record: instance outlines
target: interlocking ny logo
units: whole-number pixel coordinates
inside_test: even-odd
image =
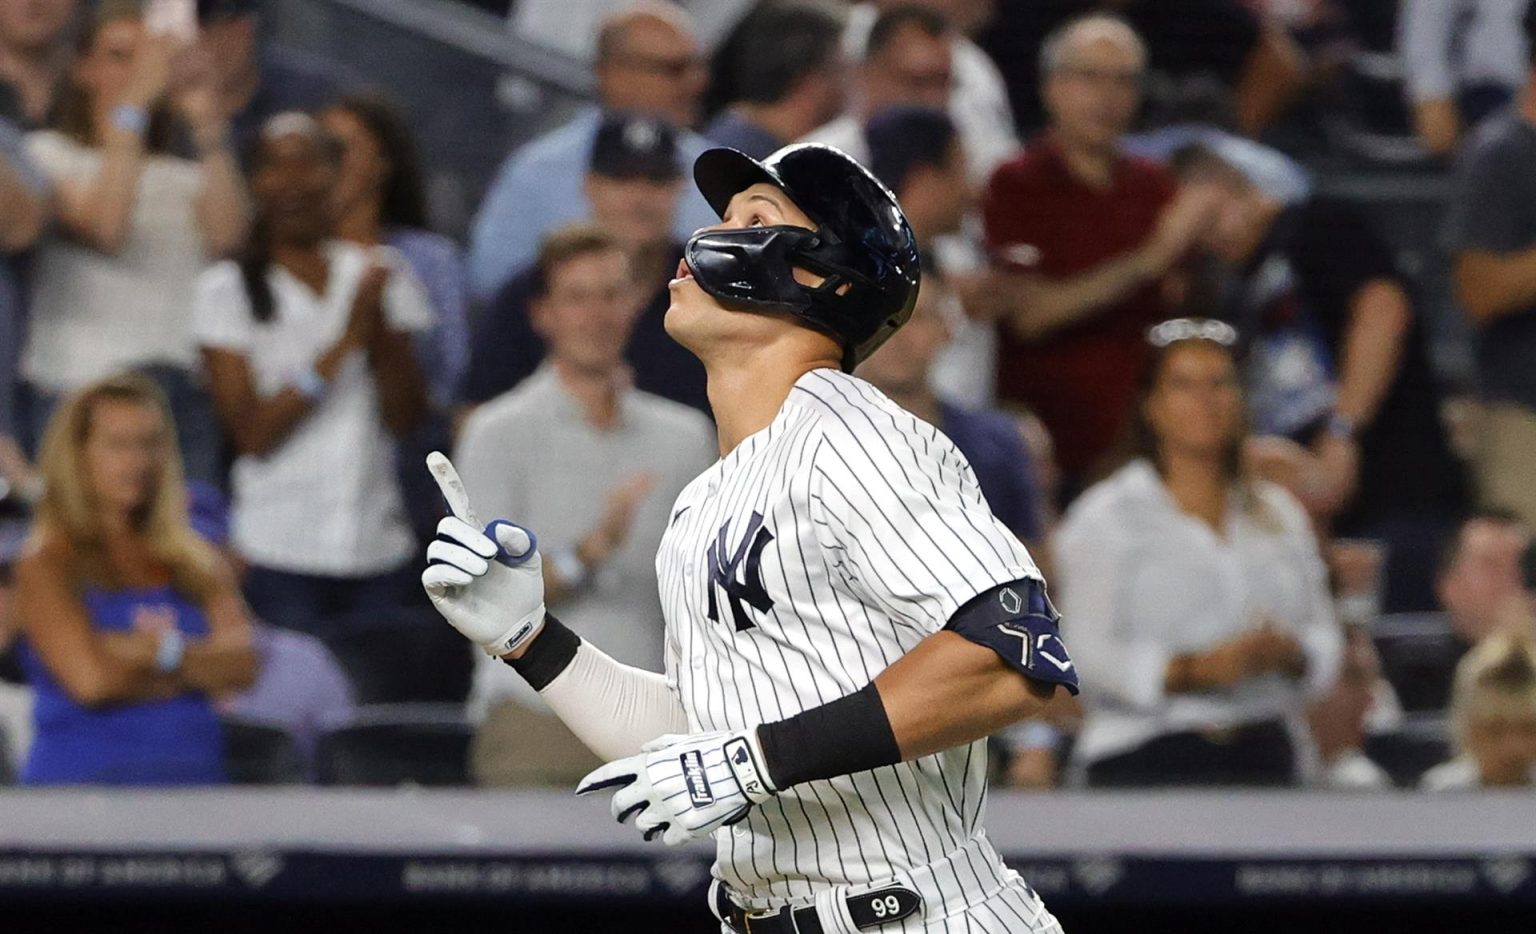
[[[742,605],[743,601],[759,612],[765,612],[772,608],[774,602],[764,587],[760,565],[761,553],[774,536],[763,525],[763,516],[754,511],[745,533],[727,560],[730,520],[719,529],[716,541],[707,549],[709,573],[708,602],[708,619],[719,622],[716,588],[724,590],[729,602],[735,631],[740,632],[756,625]]]

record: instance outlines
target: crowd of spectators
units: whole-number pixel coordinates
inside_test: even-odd
[[[323,761],[328,735],[391,704],[447,702],[466,728],[460,779],[490,787],[572,783],[597,762],[507,667],[474,653],[431,613],[417,584],[421,549],[443,508],[421,462],[430,449],[451,450],[474,502],[537,532],[550,610],[623,662],[658,669],[665,640],[653,557],[675,496],[719,455],[702,365],[665,334],[668,288],[691,232],[716,220],[690,181],[693,158],[721,143],[760,157],[796,141],[836,145],[865,162],[904,204],[925,259],[914,317],[857,374],[956,441],[992,508],[1043,567],[1085,684],[1083,695],[993,739],[998,778],[1019,788],[1238,785],[1335,788],[1536,786],[1536,180],[1536,7],[1521,0],[1404,0],[1391,17],[1351,0],[758,0],[708,43],[685,8],[663,0],[573,2],[572,22],[591,21],[595,100],[504,158],[461,245],[434,229],[412,120],[364,76],[266,44],[262,0],[197,0],[197,33],[159,30],[138,0],[0,0],[0,774],[28,783],[205,784],[250,778],[230,757],[236,726],[286,735],[297,758],[291,780],[345,780]],[[1454,189],[1432,255],[1476,341],[1470,383],[1450,380],[1423,277],[1367,203],[1330,189],[1290,143],[1340,98],[1352,56],[1379,54],[1383,36],[1401,70],[1395,106],[1420,167]],[[1430,736],[1428,758],[1403,744]]]

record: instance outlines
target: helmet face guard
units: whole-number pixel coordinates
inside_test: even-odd
[[[817,308],[852,288],[871,286],[865,277],[843,263],[843,248],[826,232],[785,225],[774,226],[702,232],[690,239],[685,249],[685,260],[699,287],[726,307],[736,310],[791,314],[802,322],[841,339]],[[814,286],[802,283],[793,276],[796,267],[820,276],[824,281]]]

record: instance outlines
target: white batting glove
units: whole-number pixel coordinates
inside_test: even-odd
[[[541,561],[535,536],[529,531],[504,520],[495,520],[481,531],[460,478],[448,458],[434,450],[426,461],[453,513],[439,522],[436,539],[427,549],[428,566],[422,574],[422,583],[436,609],[461,633],[493,656],[506,655],[530,641],[543,628],[545,611]]]
[[[665,845],[674,846],[711,835],[715,830],[743,819],[753,805],[767,801],[775,793],[763,764],[763,756],[754,728],[746,731],[663,736],[646,743],[641,754],[605,764],[585,777],[577,788],[578,796],[605,789],[616,789],[611,804],[612,815],[622,824],[634,817],[635,826],[648,842],[659,835]]]

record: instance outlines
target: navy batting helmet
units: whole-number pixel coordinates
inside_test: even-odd
[[[761,162],[730,148],[706,150],[695,162],[694,175],[699,191],[722,217],[731,198],[755,183],[767,183],[781,190],[818,226],[813,231],[789,225],[698,233],[688,242],[684,258],[700,287],[727,307],[740,310],[782,312],[837,339],[844,349],[843,368],[851,371],[910,317],[917,297],[920,270],[916,239],[893,194],[866,169],[842,151],[815,143],[785,147]],[[826,278],[814,288],[796,281],[791,270],[796,266]]]

